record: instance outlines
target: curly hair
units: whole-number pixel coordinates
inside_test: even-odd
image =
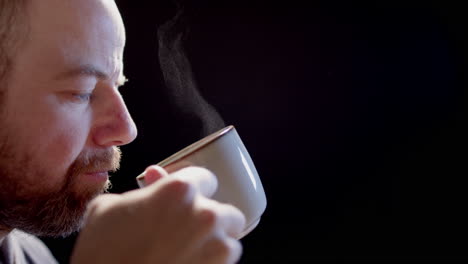
[[[12,59],[16,53],[21,41],[25,39],[25,35],[27,30],[27,14],[26,7],[29,0],[0,0],[0,100],[4,91],[4,87],[7,86],[8,76],[11,70],[13,63]]]

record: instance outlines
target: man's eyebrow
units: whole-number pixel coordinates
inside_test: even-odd
[[[85,76],[96,77],[97,79],[104,80],[109,78],[108,74],[100,70],[96,67],[92,65],[80,65],[80,66],[69,69],[57,75],[56,79],[67,79],[80,76]]]
[[[85,76],[94,77],[100,80],[107,80],[110,78],[108,74],[94,66],[89,64],[85,64],[87,65],[81,65],[77,67],[64,71],[57,75],[56,79],[60,80],[72,78],[81,76]],[[122,73],[117,80],[117,85],[123,85],[127,80],[127,79]]]

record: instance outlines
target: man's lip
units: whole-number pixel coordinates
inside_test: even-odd
[[[106,173],[107,175],[109,171],[105,170],[101,171],[97,171],[87,172],[84,174],[101,174]]]
[[[109,178],[108,171],[94,171],[96,172],[92,172],[84,173],[84,176],[87,178],[99,181],[107,180]]]

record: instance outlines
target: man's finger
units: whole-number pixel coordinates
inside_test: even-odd
[[[210,197],[216,192],[218,185],[217,179],[216,179],[215,175],[208,170],[204,168],[198,167],[187,167],[170,174],[170,176],[187,182],[194,186],[196,190],[200,192],[200,194],[206,197]]]
[[[161,167],[156,165],[151,165],[153,166],[148,167],[145,171],[136,178],[138,183],[139,187],[142,187],[147,186],[155,182],[164,177],[170,176],[169,175],[166,170]]]
[[[216,225],[222,229],[227,235],[233,238],[237,238],[241,234],[245,227],[246,221],[244,214],[237,208],[229,204],[220,203],[220,202],[202,197],[199,196],[197,206],[199,211],[208,210],[216,211],[216,217],[215,221]]]

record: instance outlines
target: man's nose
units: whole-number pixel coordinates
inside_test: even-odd
[[[103,147],[118,146],[127,144],[131,142],[136,138],[137,134],[136,126],[130,115],[126,106],[119,92],[115,89],[110,93],[109,93],[99,102],[100,106],[95,107],[100,109],[96,111],[96,121],[93,128],[93,140],[95,144]]]

